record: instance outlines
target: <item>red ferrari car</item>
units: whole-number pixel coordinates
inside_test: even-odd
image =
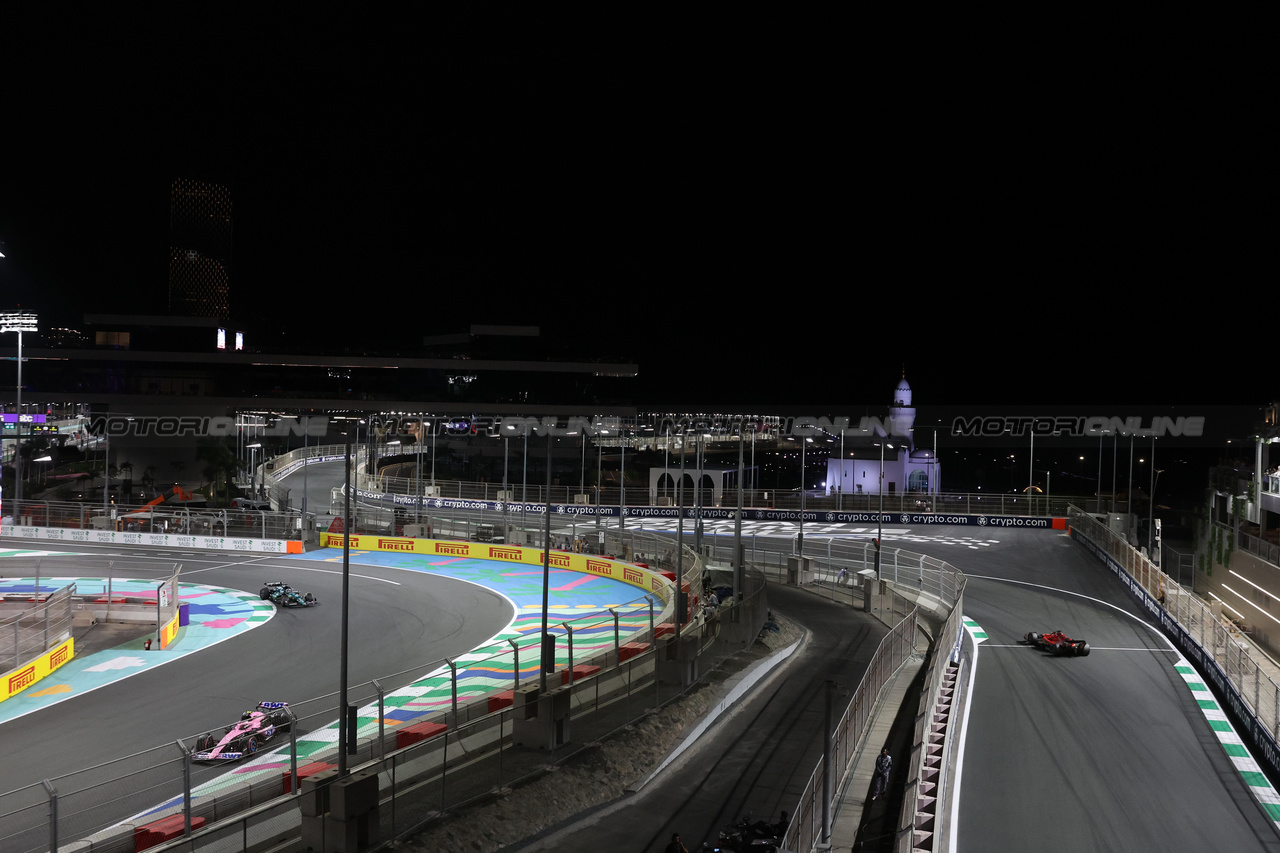
[[[1043,651],[1049,652],[1057,656],[1087,656],[1092,650],[1086,641],[1072,638],[1060,631],[1041,634],[1036,632],[1028,632],[1024,638],[1026,642]]]

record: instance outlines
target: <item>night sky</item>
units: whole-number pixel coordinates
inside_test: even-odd
[[[473,323],[536,325],[575,356],[638,362],[646,398],[709,405],[881,406],[904,370],[921,406],[1022,403],[1260,405],[1277,395],[1273,369],[1253,345],[1274,312],[1277,171],[1273,71],[1233,42],[1208,34],[1091,45],[916,32],[843,40],[822,20],[654,21],[550,13],[518,20],[504,6],[471,13],[318,12],[310,6],[263,14],[255,7],[216,7],[133,20],[59,10],[0,27],[3,85],[0,291],[5,302],[73,326],[84,313],[149,313],[165,309],[169,183],[182,176],[228,184],[234,196],[233,308],[258,348],[412,352],[423,335],[463,331]]]

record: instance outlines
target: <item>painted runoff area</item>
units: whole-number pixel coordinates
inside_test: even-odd
[[[166,651],[142,651],[138,642],[70,661],[38,684],[0,704],[0,722],[26,714],[213,645],[268,621],[276,609],[252,592],[180,583],[180,602],[189,605],[190,620]],[[453,661],[457,668],[459,703],[510,690],[514,677],[508,639],[538,648],[542,624],[543,569],[528,562],[503,562],[451,555],[353,550],[348,557],[352,563],[443,575],[479,585],[509,599],[515,611],[510,623],[481,646]],[[547,612],[552,632],[561,633],[560,624],[574,619],[573,657],[580,661],[614,646],[616,621],[622,638],[649,628],[651,616],[645,589],[657,582],[654,573],[644,572],[637,585],[628,565],[628,582],[579,570],[553,567],[549,575]],[[417,681],[385,695],[382,725],[400,726],[449,708],[453,699],[450,668],[443,666]],[[229,776],[248,783],[261,776],[277,776],[289,766],[287,747],[268,750],[228,771]],[[0,583],[0,594],[50,593],[74,581],[79,592],[105,582],[103,578],[41,578],[38,591],[33,578],[9,578]],[[298,736],[299,761],[305,763],[337,748],[338,726],[337,722]],[[153,580],[112,580],[112,593],[138,597],[156,594]],[[377,705],[357,709],[357,737],[374,735],[380,722]],[[325,548],[292,558],[342,563],[342,549]],[[521,655],[520,677],[536,674],[540,665],[537,654]],[[195,798],[225,789],[226,780],[215,780],[191,792]],[[563,642],[557,643],[557,665],[568,664],[568,649]],[[161,803],[138,818],[173,810],[174,802]],[[0,551],[0,558],[30,555],[35,552]],[[661,612],[663,602],[652,594],[655,619]]]

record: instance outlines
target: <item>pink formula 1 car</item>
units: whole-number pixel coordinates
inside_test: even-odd
[[[1026,642],[1043,651],[1049,652],[1056,656],[1087,656],[1091,650],[1089,644],[1083,640],[1070,638],[1061,630],[1042,634],[1035,632],[1028,632],[1024,638]]]
[[[288,729],[292,721],[285,702],[262,702],[252,711],[246,711],[235,725],[226,728],[222,734],[210,733],[197,739],[196,749],[191,760],[213,762],[238,760],[256,752],[268,741],[281,732]]]

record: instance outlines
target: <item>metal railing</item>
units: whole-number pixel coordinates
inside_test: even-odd
[[[75,607],[76,585],[70,584],[48,594],[41,592],[38,580],[29,599],[0,603],[0,666],[4,668],[6,678],[70,637]]]
[[[1166,574],[1155,567],[1137,550],[1087,513],[1074,509],[1067,519],[1075,531],[1116,562],[1142,591],[1158,602],[1165,616],[1172,620],[1202,652],[1202,659],[1196,662],[1201,669],[1210,664],[1219,669],[1243,704],[1238,710],[1242,716],[1251,717],[1262,732],[1280,740],[1280,668],[1233,623],[1215,615],[1210,606],[1187,591]]]
[[[487,683],[460,685],[458,661],[434,661],[397,692],[388,693],[381,682],[404,683],[405,673],[378,678],[351,692],[358,709],[356,770],[377,772],[384,783],[374,827],[385,838],[403,836],[443,810],[466,804],[546,770],[549,761],[564,760],[578,748],[570,744],[547,752],[510,749],[511,734],[522,710],[513,701],[528,665],[517,665],[517,657],[537,658],[537,636],[533,642],[466,658],[465,669],[494,674]],[[299,732],[319,725],[318,738],[329,750],[317,749],[311,734],[295,735],[272,762],[287,766],[256,779],[242,769],[234,786],[219,780],[220,768],[193,767],[189,757],[196,737],[0,796],[0,847],[21,852],[43,849],[49,837],[106,839],[123,832],[116,823],[142,811],[134,794],[118,795],[117,791],[142,791],[148,804],[173,801],[178,804],[148,816],[148,822],[169,814],[180,815],[191,834],[170,846],[192,850],[246,850],[268,838],[296,837],[309,831],[296,793],[309,783],[293,784],[301,767],[332,762],[335,738],[323,730],[337,726],[336,694],[292,704]],[[674,600],[653,595],[628,613],[624,607],[551,625],[559,668],[576,673],[581,665],[601,667],[582,679],[555,673],[567,692],[574,743],[600,739],[681,695],[690,685],[670,678],[671,645],[652,642],[663,623],[673,622]],[[842,715],[833,767],[843,768],[839,790],[866,729],[876,694],[916,646],[918,623],[912,599],[938,601],[954,610],[962,595],[964,578],[942,561],[898,549],[886,549],[881,556],[881,576],[889,585],[876,611],[893,629]],[[751,644],[768,610],[767,578],[784,576],[786,554],[762,550],[750,553],[743,598],[713,614],[697,612],[684,632],[685,640],[705,656],[704,673],[718,660]],[[840,570],[853,573],[876,564],[871,542],[829,542],[811,557],[813,572],[832,597],[845,595],[838,582]],[[661,568],[677,565],[676,544],[669,535],[606,529],[602,550]],[[383,725],[388,707],[406,707],[399,695],[434,696],[432,711],[389,730]],[[796,833],[820,831],[820,802],[811,789],[793,824]],[[420,721],[440,721],[445,732],[420,744],[402,743],[399,733]],[[684,581],[698,591],[704,563],[686,547]],[[622,654],[623,638],[647,644],[633,656]]]
[[[173,505],[160,505],[149,507],[141,505],[123,505],[104,508],[101,504],[24,500],[17,527],[36,527],[78,530],[95,530],[199,536],[246,537],[268,539],[300,539],[303,533],[297,522],[297,513],[227,508],[195,508]]]
[[[244,839],[256,834],[258,821],[276,822],[283,813],[298,826],[296,801],[287,809],[257,806],[299,788],[278,773],[245,785],[243,769],[227,784],[223,767],[193,766],[189,758],[204,731],[163,746],[0,795],[0,849],[17,852],[45,850],[52,836],[67,841],[99,835],[127,834],[117,825],[156,803],[176,801],[181,805],[156,812],[148,821],[172,812],[200,822],[237,821]],[[399,749],[396,732],[381,725],[389,710],[409,708],[408,698],[445,711],[428,711],[408,723],[440,721],[448,727],[447,743],[464,743],[473,759],[480,744],[492,740],[498,777],[511,781],[523,775],[545,772],[547,755],[539,752],[537,762],[521,762],[510,755],[511,719],[518,710],[491,707],[529,682],[529,662],[539,660],[541,645],[536,632],[529,641],[516,637],[467,654],[464,661],[437,660],[404,672],[383,675],[349,691],[349,701],[362,709],[358,761],[388,761]],[[557,684],[566,679],[577,739],[585,742],[629,724],[676,697],[691,685],[664,685],[655,676],[664,649],[654,639],[674,632],[675,601],[668,586],[597,613],[551,623],[547,630],[555,639],[556,672],[548,675]],[[712,662],[754,641],[753,620],[763,623],[768,604],[762,578],[749,578],[743,598],[711,615],[694,608],[682,634]],[[294,739],[277,760],[295,768],[337,757],[333,750],[338,694],[334,693],[289,705],[298,722],[291,729],[319,732],[315,738]],[[610,531],[603,546],[605,552],[648,564],[656,570],[674,570],[682,561],[685,582],[696,589],[704,569],[701,559],[686,546],[680,558],[674,540],[641,531]],[[445,803],[475,795],[447,746],[439,765],[425,765],[449,791]],[[415,772],[392,797],[416,802],[424,778]],[[389,831],[403,831],[408,805],[392,810]],[[600,667],[578,682],[571,674],[583,667]],[[645,644],[642,653],[622,646],[627,641]],[[489,676],[463,680],[460,670]],[[173,576],[156,584],[175,582],[179,565]],[[383,682],[401,691],[388,693]],[[487,733],[496,725],[499,738]],[[577,747],[561,750],[565,758]]]
[[[922,807],[918,788],[926,784],[940,802],[945,799],[936,782],[922,781],[921,768],[926,757],[922,747],[927,735],[925,726],[938,704],[946,658],[940,654],[959,633],[965,576],[942,560],[901,549],[885,549],[881,556],[881,578],[887,589],[886,595],[871,595],[871,612],[892,629],[879,646],[863,680],[855,690],[835,730],[832,757],[833,779],[829,791],[834,800],[848,783],[854,759],[864,749],[877,696],[907,659],[920,649],[920,640],[926,636],[920,604],[949,612],[934,641],[934,650],[917,720],[908,786],[902,814],[903,827],[914,824]],[[859,578],[858,573],[875,567],[875,548],[871,542],[827,541],[815,549],[813,540],[807,540],[806,553],[815,580],[812,589],[822,596],[857,607],[864,597],[863,583],[875,583],[874,579]],[[822,840],[823,818],[821,797],[825,767],[820,759],[795,810],[783,844],[786,849],[811,850]],[[784,578],[790,554],[756,551],[751,556],[751,564],[773,577]],[[937,807],[930,804],[927,818],[932,821]]]
[[[1280,566],[1280,546],[1242,530],[1235,530],[1235,534],[1237,547],[1242,551],[1253,555],[1275,566]],[[1232,529],[1224,525],[1218,525],[1230,534]]]
[[[916,609],[910,606],[907,616],[899,621],[881,641],[870,662],[863,678],[854,690],[831,736],[831,779],[826,779],[827,769],[825,758],[819,759],[794,810],[783,841],[783,848],[790,850],[813,850],[823,838],[824,828],[840,792],[848,782],[857,755],[874,715],[880,693],[916,649],[920,634]],[[824,790],[830,795],[824,813]]]

